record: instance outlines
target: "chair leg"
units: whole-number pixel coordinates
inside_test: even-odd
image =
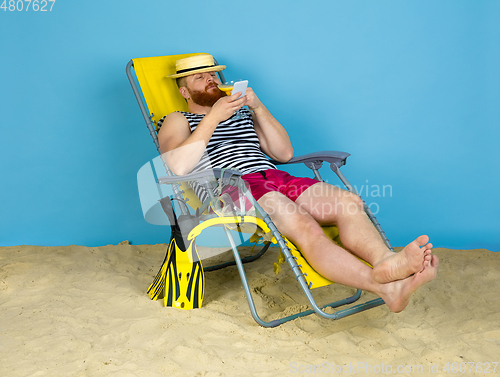
[[[241,260],[243,264],[255,261],[256,260],[262,256],[268,249],[271,244],[270,242],[266,244],[265,244],[263,248],[259,252],[254,255],[248,256],[242,259]],[[204,272],[208,272],[213,271],[224,268],[230,266],[236,265],[236,261],[231,261],[212,266],[204,267]]]
[[[242,282],[249,305],[251,313],[255,321],[259,324],[264,327],[275,327],[281,324],[280,322],[276,320],[268,322],[261,319],[257,313],[253,299],[250,290],[244,269],[242,261],[231,233],[225,226],[224,230],[229,241],[231,246],[236,263]]]
[[[355,295],[345,299],[327,305],[320,308],[317,304],[307,283],[302,272],[295,259],[278,232],[275,236],[281,248],[286,260],[287,260],[309,302],[313,308],[313,310],[305,311],[308,313],[302,315],[307,315],[315,312],[325,318],[332,319],[338,319],[370,309],[384,304],[384,302],[381,298],[372,300],[354,307],[338,311],[334,313],[326,313],[323,309],[327,307],[337,307],[357,301],[360,297],[362,291],[358,289]]]
[[[294,319],[316,313],[326,318],[333,319],[339,319],[384,304],[383,299],[377,299],[349,308],[332,313],[327,313],[322,310],[327,307],[336,307],[352,303],[359,299],[362,291],[358,289],[354,295],[345,299],[328,304],[320,308],[317,304],[310,290],[300,269],[297,265],[295,260],[285,245],[286,250],[282,249],[294,273],[309,301],[313,309],[308,310],[272,321],[265,321],[258,315],[244,270],[242,261],[233,238],[229,230],[225,227],[224,230],[230,243],[238,270],[245,292],[252,316],[257,323],[264,327],[275,327]],[[283,243],[285,242],[279,237]]]

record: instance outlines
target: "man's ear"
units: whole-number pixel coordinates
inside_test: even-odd
[[[180,93],[186,100],[190,98],[189,92],[188,91],[186,87],[180,87],[179,89]]]

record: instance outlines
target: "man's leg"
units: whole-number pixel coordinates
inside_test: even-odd
[[[433,279],[436,274],[438,261],[436,257],[423,270],[411,277],[386,284],[381,284],[375,281],[372,276],[372,269],[348,252],[334,243],[325,235],[317,221],[301,207],[278,192],[269,192],[257,201],[271,217],[278,229],[298,247],[312,266],[321,274],[331,280],[341,284],[369,291],[378,295],[382,298],[392,311],[398,312],[404,309],[408,303],[410,297],[418,287]]]
[[[403,279],[421,270],[429,263],[432,245],[427,236],[421,236],[407,246],[399,253],[393,253],[388,249],[379,233],[365,213],[362,200],[356,195],[332,185],[324,183],[317,183],[304,191],[295,202],[305,212],[309,213],[313,219],[322,225],[337,225],[342,242],[346,249],[368,262],[374,267],[371,273],[376,282],[383,283]]]
[[[351,285],[360,275],[371,276],[371,268],[366,265],[353,255],[343,249],[330,240],[324,233],[321,227],[313,217],[302,209],[295,203],[279,192],[274,191],[264,195],[258,202],[269,215],[281,233],[291,240],[301,251],[309,262],[319,273],[333,281],[346,285]],[[363,281],[367,279],[360,279]]]

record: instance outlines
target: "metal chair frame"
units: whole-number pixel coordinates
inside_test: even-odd
[[[270,244],[265,244],[262,250],[252,257],[241,258],[235,242],[231,233],[227,228],[223,227],[232,249],[234,261],[215,266],[205,267],[203,271],[210,271],[232,265],[236,265],[243,285],[252,316],[259,325],[266,327],[275,327],[294,319],[316,313],[324,318],[333,319],[339,319],[385,304],[381,298],[375,299],[332,313],[327,313],[323,310],[328,307],[334,308],[353,303],[360,298],[362,290],[358,288],[354,295],[338,301],[320,307],[317,303],[299,265],[287,246],[280,233],[268,215],[250,194],[246,193],[248,199],[263,216],[263,220],[272,232],[292,271],[312,308],[293,315],[270,321],[265,321],[258,315],[245,272],[243,264],[258,259],[268,248]],[[355,189],[340,171],[341,166],[345,165],[350,154],[343,152],[328,151],[326,152],[318,152],[296,157],[285,163],[273,161],[276,165],[285,165],[303,163],[311,170],[318,181],[324,182],[319,172],[324,162],[328,162],[332,171],[336,174],[345,186],[347,190],[359,196]],[[225,177],[237,177],[241,174],[235,171],[215,169],[209,173],[201,172],[175,177],[163,160],[167,176],[158,178],[158,184],[171,184],[175,196],[181,204],[180,209],[183,215],[187,215],[189,211],[182,195],[179,182],[197,180],[203,184],[207,184],[207,179],[215,174],[215,178]],[[146,124],[157,150],[161,157],[157,133],[152,117],[142,96],[132,70],[134,63],[132,59],[126,66],[126,73]],[[394,250],[376,218],[363,200],[365,211],[390,250]],[[223,74],[219,72],[220,81],[225,81]]]

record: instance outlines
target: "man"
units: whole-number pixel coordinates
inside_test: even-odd
[[[241,93],[227,96],[217,88],[219,80],[216,72],[223,70],[226,66],[215,65],[211,55],[205,54],[179,60],[176,65],[177,73],[169,77],[177,79],[180,92],[188,104],[189,112],[175,112],[162,119],[159,137],[161,151],[166,154],[168,164],[175,174],[186,174],[199,166],[205,147],[213,167],[230,167],[239,169],[257,201],[269,215],[280,231],[298,247],[314,269],[327,278],[341,284],[369,291],[381,297],[393,312],[401,312],[408,304],[410,297],[419,287],[435,278],[439,261],[431,252],[432,247],[427,236],[423,235],[417,238],[398,253],[393,253],[387,248],[379,234],[363,210],[363,203],[359,197],[335,186],[307,178],[297,178],[280,171],[263,155],[284,163],[293,157],[293,149],[287,132],[262,103],[251,88],[247,88],[246,95],[238,99]],[[324,235],[320,225],[338,225],[341,242],[345,248],[341,248]],[[243,118],[237,121],[233,116],[237,111]],[[357,256],[370,263],[373,269],[359,260]],[[251,112],[243,108],[246,104]]]

